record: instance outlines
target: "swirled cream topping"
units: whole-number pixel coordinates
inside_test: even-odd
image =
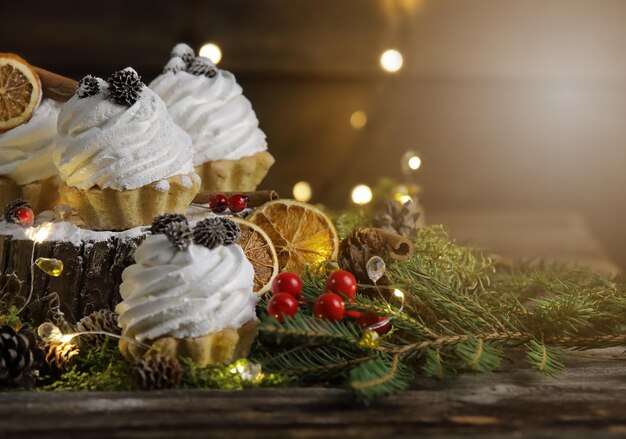
[[[19,184],[27,184],[37,180],[43,180],[58,174],[52,158],[57,132],[57,118],[61,105],[50,99],[44,99],[34,113],[31,119],[26,123],[12,129],[5,133],[0,135],[0,175],[7,176]]]
[[[190,134],[195,152],[194,165],[199,165],[208,161],[223,160],[236,160],[267,150],[266,136],[260,128],[258,120],[250,102],[242,93],[242,89],[231,72],[215,68],[211,76],[204,74],[194,74],[178,69],[169,70],[160,75],[149,85],[165,102],[175,122]],[[185,65],[181,58],[179,64]]]
[[[254,269],[239,245],[219,246],[212,250],[192,243],[186,250],[180,251],[171,244],[165,235],[150,235],[135,251],[135,263],[124,270],[120,290],[123,300],[116,308],[124,335],[140,340],[151,340],[164,336],[171,336],[175,338],[194,338],[227,328],[238,329],[247,322],[256,319],[255,308],[258,298],[252,291],[253,285]]]
[[[99,78],[100,93],[82,98],[75,94],[62,108],[58,120],[58,136],[53,158],[61,176],[67,185],[83,189],[95,187],[122,190],[135,189],[169,177],[193,172],[193,150],[190,137],[172,120],[163,101],[148,87],[143,86],[137,101],[129,106],[118,104],[107,98],[107,83]]]

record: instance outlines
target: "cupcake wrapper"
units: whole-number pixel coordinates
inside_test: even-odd
[[[186,357],[191,359],[200,367],[224,363],[229,363],[240,358],[245,358],[249,353],[252,345],[258,333],[256,321],[250,321],[237,330],[228,328],[196,338],[179,339],[171,337],[163,337],[152,342],[151,350],[155,350],[161,354],[176,357]],[[122,338],[119,343],[119,348],[124,357],[131,361],[136,361],[143,357],[147,349],[128,342]]]
[[[195,173],[167,178],[168,188],[164,190],[162,186],[155,183],[131,190],[125,190],[101,189],[96,187],[85,190],[69,186],[62,187],[61,194],[63,199],[81,218],[87,227],[96,230],[123,230],[135,227],[151,224],[155,216],[169,212],[184,213],[199,190],[201,184]],[[191,185],[183,184],[183,180],[191,181]]]
[[[7,204],[19,198],[25,199],[29,201],[34,213],[39,213],[45,210],[52,210],[57,204],[59,200],[59,185],[57,177],[52,177],[47,179],[39,180],[23,185],[19,185],[14,181],[7,177],[0,177],[0,209],[4,209]]]
[[[265,151],[237,160],[224,160],[210,161],[196,167],[196,172],[200,175],[202,182],[202,191],[213,192],[254,191],[267,174],[270,168],[274,163],[274,158],[269,152]]]

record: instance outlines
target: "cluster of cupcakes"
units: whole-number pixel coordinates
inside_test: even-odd
[[[156,215],[168,212],[184,213],[198,191],[221,192],[254,190],[267,173],[274,160],[267,150],[266,135],[259,129],[257,117],[231,72],[219,69],[210,59],[197,56],[189,46],[178,43],[174,48],[162,74],[147,87],[131,67],[113,73],[106,80],[89,75],[80,80],[75,94],[64,104],[44,99],[27,122],[0,134],[0,191],[7,195],[0,202],[4,205],[16,198],[28,198],[36,211],[53,208],[59,197],[77,213],[87,227],[96,230],[122,230],[148,224]]]

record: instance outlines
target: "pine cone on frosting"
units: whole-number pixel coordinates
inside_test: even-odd
[[[170,242],[181,251],[187,249],[191,243],[193,238],[193,234],[189,224],[185,222],[180,221],[178,222],[172,222],[168,224],[165,228],[164,233]]]
[[[178,213],[165,213],[154,218],[153,222],[150,228],[150,233],[155,234],[164,234],[167,226],[174,222],[183,222],[188,224],[187,218],[183,215]]]
[[[185,71],[187,67],[187,63],[180,57],[172,57],[166,64],[164,68],[163,73],[171,72],[175,74],[181,71]]]
[[[100,87],[97,78],[91,75],[87,75],[81,79],[78,83],[76,92],[79,98],[84,98],[98,94],[100,91]]]
[[[198,76],[204,75],[210,77],[214,77],[217,73],[215,65],[209,58],[203,57],[196,57],[188,67],[187,70],[188,73]]]
[[[18,209],[23,207],[27,207],[31,208],[30,204],[27,200],[21,199],[16,199],[8,204],[5,208],[3,214],[4,212],[4,219],[8,222],[12,223],[16,222],[16,213]]]
[[[177,57],[182,59],[186,64],[187,67],[194,61],[195,57],[195,53],[193,49],[188,45],[183,43],[178,43],[172,50],[170,56],[172,59]]]
[[[197,223],[193,230],[193,237],[194,243],[204,246],[210,249],[213,249],[223,244],[226,239],[229,232],[232,233],[232,230],[227,230],[225,223],[220,217],[211,217],[203,220]]]
[[[109,97],[116,103],[121,105],[132,106],[140,97],[141,92],[144,86],[139,75],[131,68],[126,68],[126,69],[114,72],[107,80],[108,84]]]
[[[221,218],[225,231],[225,236],[222,243],[224,245],[231,245],[237,243],[241,236],[241,229],[239,225],[235,222],[227,218]]]

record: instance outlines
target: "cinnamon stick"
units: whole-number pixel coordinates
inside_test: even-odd
[[[76,90],[77,82],[73,79],[59,75],[38,67],[34,67],[34,69],[40,78],[43,92],[43,96],[59,102],[65,102],[72,97]]]
[[[249,197],[248,207],[258,207],[267,202],[278,199],[279,197],[278,193],[273,190],[266,190],[262,191],[242,192],[220,192],[227,197],[236,194],[241,194]],[[193,200],[194,203],[201,204],[208,204],[211,198],[218,193],[213,192],[199,192]]]
[[[373,228],[383,239],[390,258],[399,261],[405,261],[413,254],[413,245],[410,239],[395,233],[379,228]]]

